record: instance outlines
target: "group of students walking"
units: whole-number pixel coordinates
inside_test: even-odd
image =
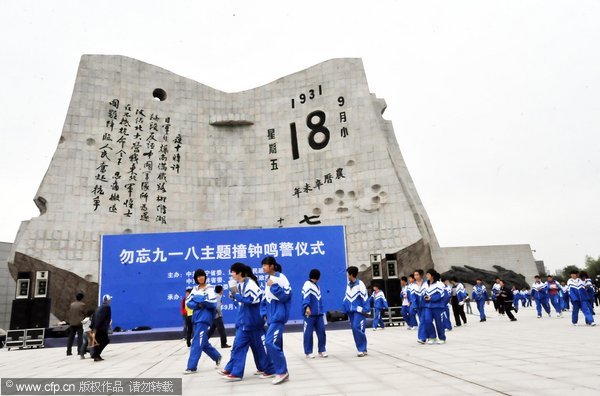
[[[262,378],[272,378],[272,384],[279,384],[289,379],[287,364],[283,350],[283,335],[290,310],[292,291],[288,280],[281,272],[281,267],[273,257],[269,256],[262,260],[263,272],[268,275],[266,282],[261,289],[251,268],[242,263],[234,263],[231,267],[230,296],[238,305],[235,328],[236,332],[229,361],[223,369],[217,372],[228,381],[241,381],[244,375],[246,356],[249,348],[252,352],[258,375]],[[185,303],[188,308],[192,309],[193,335],[187,367],[183,374],[191,374],[196,372],[201,353],[205,353],[219,366],[223,357],[208,341],[208,331],[214,320],[217,303],[217,297],[213,286],[206,283],[206,272],[199,268],[194,274],[196,285],[191,291]],[[265,332],[265,320],[268,326]]]
[[[271,255],[262,259],[262,268],[267,277],[261,286],[251,268],[243,263],[234,263],[230,268],[231,278],[229,288],[230,297],[238,306],[235,327],[235,337],[229,361],[218,373],[227,381],[239,381],[243,380],[248,349],[252,352],[256,368],[255,375],[271,379],[275,386],[290,379],[283,347],[283,336],[291,308],[292,290],[280,264]],[[446,344],[446,332],[453,329],[448,311],[451,305],[457,327],[467,323],[464,306],[469,299],[465,286],[455,278],[441,280],[440,274],[432,269],[425,271],[418,269],[411,276],[401,278],[402,315],[409,330],[417,329],[417,343],[422,344]],[[185,307],[192,311],[193,336],[185,375],[196,372],[201,353],[205,353],[219,366],[223,356],[208,342],[210,328],[214,321],[217,299],[215,288],[206,283],[206,272],[199,268],[194,274],[195,285],[185,300]],[[366,331],[366,320],[372,305],[374,310],[373,329],[385,328],[381,314],[388,306],[385,296],[377,284],[373,283],[373,292],[370,297],[366,286],[358,277],[358,267],[351,266],[347,268],[347,285],[342,307],[349,318],[358,358],[368,355]],[[317,335],[317,355],[323,358],[327,358],[325,326],[326,321],[321,292],[318,284],[321,275],[319,270],[312,268],[302,289],[302,312],[304,319],[303,347],[306,358],[315,358],[313,340],[313,334]],[[585,274],[573,273],[565,289],[551,279],[542,284],[537,276],[532,288],[538,312],[554,299],[552,290],[560,289],[556,294],[561,297],[566,293],[573,307],[572,320],[576,325],[579,309],[583,312],[587,325],[595,325],[593,318],[593,286]],[[493,301],[495,309],[513,321],[517,320],[512,313],[516,293],[498,277],[489,294],[481,279],[477,279],[470,296],[477,306],[481,322],[486,322],[485,305]]]
[[[247,353],[251,350],[256,368],[254,374],[264,378],[272,378],[272,383],[276,385],[289,380],[289,374],[283,347],[283,335],[290,312],[292,291],[289,281],[283,273],[281,265],[270,255],[262,259],[262,268],[267,277],[265,283],[260,285],[251,268],[243,263],[234,263],[230,268],[231,278],[229,286],[230,297],[238,306],[235,325],[235,336],[231,351],[230,359],[223,369],[216,371],[227,381],[234,382],[243,380]],[[192,374],[196,372],[202,351],[213,360],[218,368],[223,357],[208,341],[209,337],[208,330],[213,322],[217,303],[216,288],[206,282],[206,272],[199,268],[194,274],[195,287],[190,290],[185,302],[185,307],[192,311],[191,319],[193,332],[187,367],[183,374]],[[384,294],[376,284],[373,293],[369,298],[366,286],[358,278],[358,268],[352,266],[347,269],[348,282],[343,300],[344,310],[349,317],[358,357],[367,356],[367,340],[365,332],[366,318],[373,304],[375,312],[372,329],[385,328],[380,312],[389,307]],[[306,358],[327,358],[325,325],[326,319],[321,292],[318,284],[321,275],[319,269],[312,269],[302,289],[302,313],[304,318],[303,339],[303,347]],[[314,354],[313,335],[317,336],[317,355]]]

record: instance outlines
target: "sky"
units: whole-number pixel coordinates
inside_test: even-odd
[[[535,258],[544,261],[550,271],[569,265],[583,266],[586,255],[600,257],[600,1],[460,1],[357,1],[353,0],[245,1],[11,1],[0,0],[0,115],[2,119],[0,153],[0,241],[13,242],[20,223],[40,214],[32,201],[54,154],[65,120],[80,59],[82,54],[112,54],[133,57],[225,92],[249,90],[332,58],[362,57],[371,92],[388,102],[384,118],[392,121],[399,145],[441,246],[530,244]]]

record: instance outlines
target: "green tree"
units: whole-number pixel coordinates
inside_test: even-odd
[[[600,275],[600,256],[597,257],[599,258],[594,259],[593,257],[589,256],[586,255],[585,263],[586,267],[585,267],[588,274],[592,280],[595,280],[596,276]]]
[[[580,268],[574,265],[570,265],[565,267],[564,267],[561,272],[561,276],[565,279],[567,280],[570,279],[571,275],[570,276],[571,271],[575,270],[576,271],[580,271]]]

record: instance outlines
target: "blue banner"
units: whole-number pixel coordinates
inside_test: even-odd
[[[222,300],[223,319],[226,324],[234,324],[236,308],[228,293],[229,268],[235,262],[241,262],[253,268],[261,287],[266,279],[260,263],[265,256],[274,256],[292,285],[292,310],[290,316],[291,321],[302,321],[301,291],[311,269],[316,268],[321,271],[320,286],[326,310],[341,310],[346,284],[346,251],[344,226],[313,226],[309,227],[186,232],[143,234],[102,235],[100,295],[108,294],[114,297],[111,303],[114,328],[130,329],[141,326],[156,328],[180,327],[184,325],[180,310],[187,286],[194,286],[193,272],[200,267],[206,271],[208,284],[222,285],[225,290]]]

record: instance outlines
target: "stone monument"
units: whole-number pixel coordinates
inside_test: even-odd
[[[400,151],[391,123],[382,117],[387,103],[370,92],[361,59],[333,59],[254,89],[233,93],[223,92],[149,64],[123,56],[85,55],[81,60],[69,109],[56,151],[34,199],[41,215],[22,223],[11,252],[9,267],[14,278],[19,271],[49,271],[53,313],[61,319],[77,290],[83,290],[93,302],[97,297],[100,235],[107,234],[328,225],[345,225],[349,263],[367,271],[371,253],[398,260],[398,273],[432,266],[440,255],[439,245]]]

